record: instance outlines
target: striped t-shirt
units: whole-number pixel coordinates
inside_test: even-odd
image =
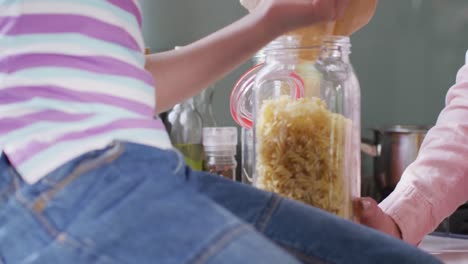
[[[0,153],[6,156],[26,182],[35,183],[53,170],[84,153],[104,147],[115,140],[123,140],[163,148],[171,148],[170,140],[161,121],[153,119],[155,106],[154,83],[152,77],[145,69],[144,43],[141,31],[142,17],[137,0],[0,0]]]

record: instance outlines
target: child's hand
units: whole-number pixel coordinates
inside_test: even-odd
[[[271,24],[281,33],[314,24],[319,22],[336,20],[343,15],[350,0],[259,0],[243,0],[244,6],[249,6],[251,12],[265,15]],[[254,4],[258,1],[258,5]]]

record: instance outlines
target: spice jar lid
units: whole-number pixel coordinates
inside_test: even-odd
[[[233,152],[233,155],[235,155],[238,141],[238,132],[236,127],[204,127],[203,130],[203,143],[205,150],[209,152],[212,151],[226,151]]]

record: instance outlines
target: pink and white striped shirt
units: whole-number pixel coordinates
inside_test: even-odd
[[[141,10],[136,0],[12,0],[0,2],[0,150],[12,163],[26,182],[33,184],[64,163],[86,152],[104,147],[114,140],[122,140],[164,148],[171,148],[170,140],[161,121],[153,119],[155,98],[154,82],[151,75],[145,70],[144,42],[141,31],[142,21]]]

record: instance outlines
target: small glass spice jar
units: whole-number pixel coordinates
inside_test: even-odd
[[[203,129],[203,142],[206,159],[204,171],[219,175],[232,180],[236,180],[236,172],[237,162],[235,157],[236,153],[238,138],[237,128],[233,127],[208,127]]]

